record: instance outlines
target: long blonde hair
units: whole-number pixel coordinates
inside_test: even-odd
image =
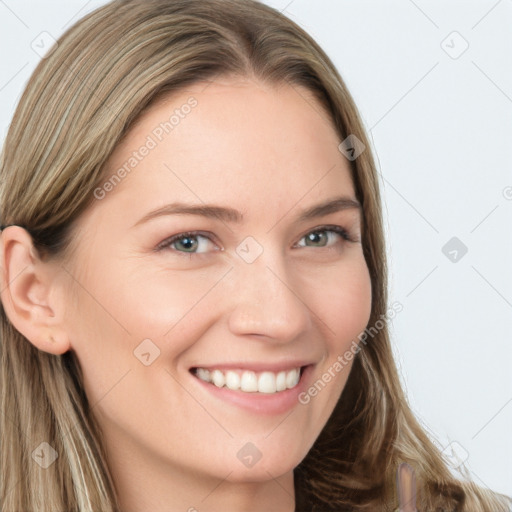
[[[15,224],[25,227],[42,255],[64,257],[73,233],[74,222],[94,201],[94,190],[104,182],[104,163],[134,122],[157,97],[198,81],[225,75],[252,76],[271,84],[285,82],[311,90],[330,117],[341,141],[351,133],[370,148],[358,111],[343,81],[329,58],[304,30],[277,11],[254,0],[116,0],[87,15],[65,33],[49,56],[41,61],[25,89],[9,129],[0,163],[0,220],[3,225]],[[469,512],[508,511],[506,497],[453,477],[439,450],[414,417],[402,390],[385,323],[357,354],[343,394],[322,433],[295,472],[296,511],[385,510],[385,504],[396,500],[395,474],[398,463],[407,461],[415,470],[418,483],[418,507],[424,511],[444,510]],[[1,460],[0,493],[3,512],[25,511],[108,512],[119,510],[114,483],[110,476],[100,432],[83,389],[80,366],[72,351],[58,356],[38,350],[11,325],[2,306],[0,314],[1,400]],[[372,311],[369,326],[381,322],[387,311],[387,273],[378,179],[372,153],[367,149],[351,165],[356,194],[364,209],[363,247],[372,282]],[[45,441],[59,454],[57,459],[47,470],[34,463],[30,454]]]

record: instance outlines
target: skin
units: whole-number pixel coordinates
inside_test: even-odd
[[[110,177],[147,139],[154,129],[192,96],[199,102],[105,198],[96,201],[76,222],[73,250],[68,258],[42,261],[31,247],[30,236],[16,225],[2,232],[2,301],[11,322],[37,348],[56,354],[74,350],[83,369],[85,390],[102,431],[123,511],[294,511],[293,470],[309,451],[331,414],[349,375],[351,362],[305,405],[298,403],[285,413],[267,414],[246,410],[212,395],[189,371],[190,367],[242,361],[273,362],[300,358],[313,363],[311,383],[319,379],[367,326],[371,307],[371,283],[360,240],[362,216],[357,208],[346,209],[300,223],[297,216],[307,208],[339,195],[356,200],[348,162],[338,149],[340,140],[327,116],[308,90],[285,84],[276,87],[249,79],[223,77],[207,84],[197,83],[158,101],[147,110],[109,159],[106,177]],[[165,215],[133,226],[149,212],[174,201],[223,205],[242,211],[245,220],[239,224],[193,215]],[[183,241],[157,251],[157,246],[171,236],[192,230],[201,230],[209,238],[197,237],[199,255],[187,253]],[[253,237],[264,251],[250,265],[235,251],[247,237]],[[133,353],[146,338],[159,348],[160,355],[147,367]],[[253,467],[245,467],[236,454],[248,441],[254,444],[263,456]],[[312,242],[305,236],[326,224],[343,226],[355,241],[345,241],[339,234],[323,230]]]

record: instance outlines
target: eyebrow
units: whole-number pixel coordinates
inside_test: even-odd
[[[139,220],[133,227],[139,225],[157,217],[168,215],[178,215],[180,214],[201,216],[216,219],[227,222],[241,224],[244,219],[242,212],[232,208],[210,204],[188,204],[176,202],[164,206],[148,213]],[[306,209],[302,211],[297,220],[302,222],[327,215],[333,213],[349,209],[357,209],[360,213],[362,209],[361,204],[355,199],[348,197],[341,196],[330,199]]]

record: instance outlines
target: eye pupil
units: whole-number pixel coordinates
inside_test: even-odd
[[[313,232],[307,235],[310,242],[316,243],[319,241],[318,238],[323,236],[325,239],[325,233],[321,231],[317,231],[319,232]]]
[[[196,248],[197,244],[197,240],[194,240],[194,238],[189,236],[183,238],[176,242],[177,243],[182,245],[187,251],[192,250],[192,251]]]

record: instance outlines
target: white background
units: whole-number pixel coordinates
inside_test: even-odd
[[[278,8],[310,32],[335,62],[357,103],[371,138],[381,177],[389,252],[391,301],[399,300],[404,308],[392,322],[392,340],[403,381],[412,406],[419,419],[444,449],[452,443],[458,457],[465,459],[473,478],[481,485],[512,495],[512,213],[512,0],[449,1],[445,0],[266,0],[268,4]],[[0,0],[0,135],[2,140],[22,89],[39,58],[33,47],[44,30],[57,39],[75,20],[105,2],[80,0],[43,1]],[[469,251],[453,263],[441,250],[452,237],[457,237]]]

